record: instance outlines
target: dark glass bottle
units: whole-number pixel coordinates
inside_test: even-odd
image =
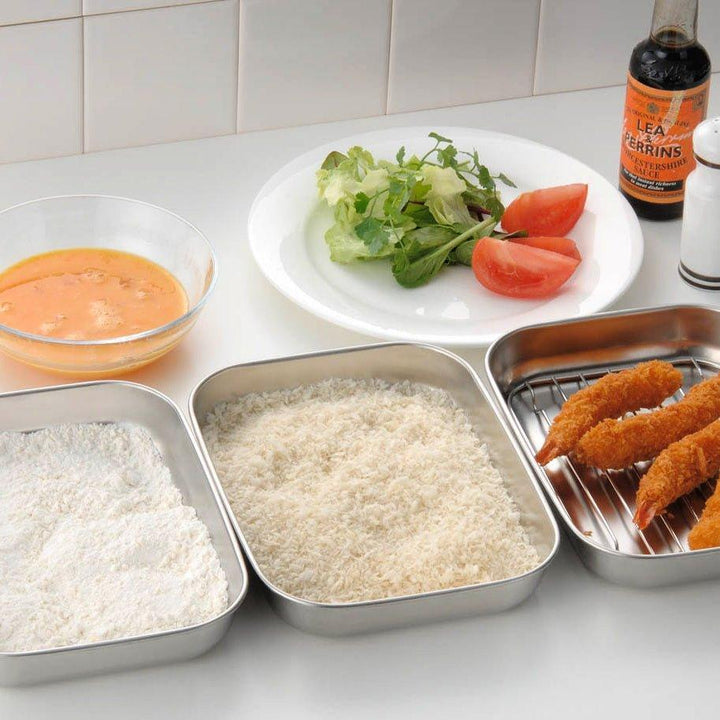
[[[694,167],[691,136],[695,126],[705,118],[711,68],[710,59],[705,49],[696,40],[698,0],[656,0],[650,36],[635,47],[630,59],[621,152],[620,175],[620,189],[640,217],[657,220],[677,218],[682,215],[685,178]]]

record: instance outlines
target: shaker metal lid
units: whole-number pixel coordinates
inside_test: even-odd
[[[696,156],[700,161],[708,165],[720,167],[720,117],[706,119],[695,128],[693,135],[693,149]]]

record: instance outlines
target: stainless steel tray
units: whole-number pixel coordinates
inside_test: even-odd
[[[649,463],[640,464],[623,471],[604,471],[583,467],[562,456],[543,468],[534,461],[534,455],[545,439],[551,421],[569,395],[609,371],[622,369],[648,359],[667,360],[684,372],[684,387],[663,404],[675,402],[694,384],[720,370],[720,311],[696,306],[675,306],[601,314],[588,318],[528,327],[505,335],[491,346],[486,357],[486,368],[493,389],[527,456],[568,532],[570,538],[587,567],[611,581],[634,586],[654,586],[720,576],[720,549],[688,551],[686,537],[715,486],[710,482],[672,505],[668,513],[656,519],[645,531],[639,531],[632,522],[637,484]]]
[[[326,635],[341,635],[502,610],[520,603],[532,593],[557,550],[559,532],[542,493],[504,422],[496,413],[486,391],[470,366],[453,354],[431,346],[389,343],[232,366],[211,375],[196,387],[190,398],[190,413],[194,429],[208,465],[213,467],[200,431],[200,423],[218,402],[246,393],[273,390],[317,382],[330,377],[381,378],[390,381],[408,380],[445,388],[467,413],[479,434],[487,442],[494,462],[505,478],[507,486],[521,513],[521,520],[542,559],[533,571],[511,579],[422,594],[373,601],[331,604],[312,602],[287,594],[270,582],[259,567],[215,475],[215,479],[248,560],[266,588],[270,603],[279,615],[292,625],[306,631]]]
[[[0,431],[29,431],[64,423],[127,421],[143,426],[149,431],[171,471],[174,482],[181,491],[184,501],[195,508],[198,516],[206,525],[228,581],[229,606],[222,614],[206,622],[185,628],[124,639],[38,651],[0,653],[0,685],[20,685],[175,661],[200,655],[217,643],[229,627],[232,617],[246,594],[248,578],[235,536],[186,423],[176,406],[166,397],[147,387],[127,382],[103,381],[17,392],[0,395]]]

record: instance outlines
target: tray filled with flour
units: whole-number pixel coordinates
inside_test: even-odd
[[[220,371],[200,383],[190,398],[190,414],[199,441],[249,562],[266,588],[272,606],[288,623],[312,633],[339,635],[502,610],[519,603],[532,593],[556,551],[559,532],[535,480],[472,368],[455,355],[427,345],[383,344],[234,366]]]
[[[22,684],[184,659],[200,654],[219,641],[246,592],[247,577],[234,533],[204,468],[196,446],[177,408],[167,398],[143,386],[122,382],[97,382],[0,395],[0,577],[0,684]]]

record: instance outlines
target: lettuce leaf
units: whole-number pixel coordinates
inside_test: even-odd
[[[429,186],[425,199],[426,205],[439,225],[460,225],[464,227],[472,226],[475,222],[471,216],[463,198],[463,193],[468,189],[465,182],[452,167],[443,168],[432,165],[424,165],[420,171],[423,183]]]
[[[363,216],[355,211],[354,207],[345,201],[335,206],[335,224],[325,232],[325,240],[330,250],[330,256],[333,261],[345,264],[361,260],[369,260],[391,256],[394,251],[394,243],[387,242],[380,245],[369,236],[365,239],[360,238],[355,229],[362,224],[364,220]]]

